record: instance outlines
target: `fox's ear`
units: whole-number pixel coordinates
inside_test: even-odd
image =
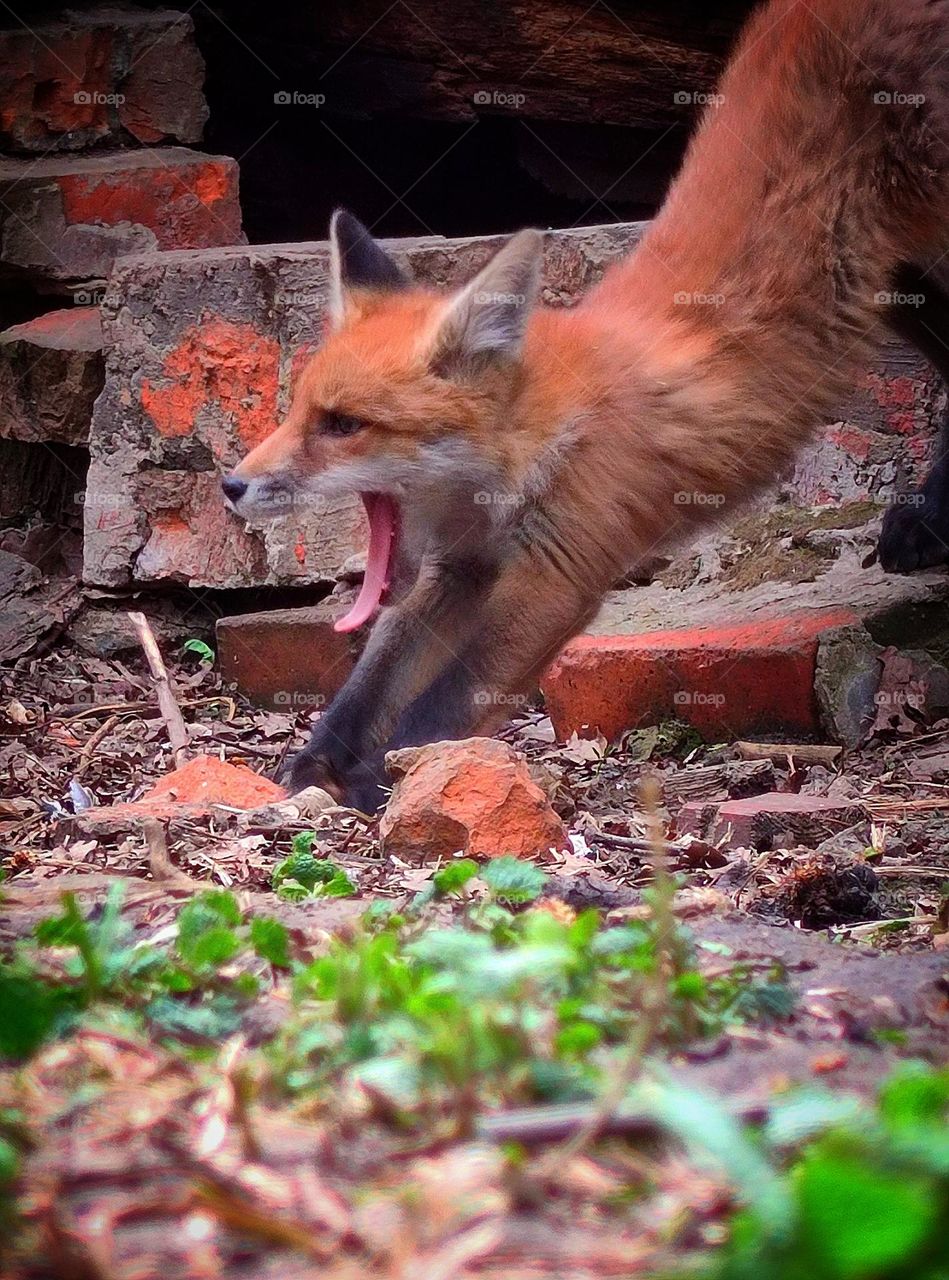
[[[519,355],[529,318],[540,288],[543,240],[539,232],[527,228],[514,236],[461,292],[453,298],[437,320],[431,351],[431,363],[448,373],[484,358],[514,359]]]
[[[408,276],[373,238],[368,230],[360,221],[343,209],[337,209],[332,215],[330,227],[330,314],[334,326],[341,324],[347,312],[352,290],[390,291],[405,288],[410,282]]]

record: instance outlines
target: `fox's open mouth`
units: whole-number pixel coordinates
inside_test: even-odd
[[[390,495],[364,491],[361,496],[369,522],[370,531],[366,570],[362,586],[357,599],[350,611],[335,623],[334,628],[337,632],[350,632],[363,625],[384,602],[392,577],[399,535],[400,515],[398,504]]]

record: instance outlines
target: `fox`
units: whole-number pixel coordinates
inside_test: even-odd
[[[949,293],[939,271],[949,263],[949,0],[772,0],[751,17],[686,150],[680,171],[640,240],[571,308],[541,302],[543,235],[522,229],[464,287],[444,292],[416,282],[353,214],[337,209],[330,222],[328,331],[298,377],[286,418],[221,481],[226,501],[239,517],[279,515],[292,495],[360,493],[370,529],[365,581],[340,630],[373,624],[355,669],[283,776],[291,792],[318,783],[344,802],[373,814],[385,800],[387,749],[495,732],[568,640],[589,625],[605,594],[630,566],[720,520],[774,484],[845,393],[888,327],[905,336],[949,378]],[[877,547],[884,569],[903,573],[949,561],[949,425],[943,425],[930,470],[914,500],[888,509]],[[716,501],[683,503],[681,493],[714,495]]]

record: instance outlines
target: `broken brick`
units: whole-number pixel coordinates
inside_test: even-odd
[[[94,402],[104,383],[103,341],[98,307],[77,307],[53,311],[0,333],[0,437],[20,441],[82,445],[87,443]]]
[[[203,94],[204,62],[196,46],[192,19],[185,13],[163,10],[123,10],[111,8],[69,13],[62,18],[0,31],[0,146],[11,151],[42,152],[83,150],[94,144],[153,144],[169,141],[199,143],[208,112]]]
[[[197,249],[243,242],[238,195],[238,165],[233,159],[173,147],[82,156],[50,156],[36,160],[0,159],[0,259],[5,267],[31,273],[49,281],[84,281],[107,276],[117,255],[152,250]]]
[[[676,824],[678,835],[690,834],[726,849],[747,848],[762,850],[797,844],[814,845],[861,818],[864,810],[851,799],[806,794],[775,792],[726,802],[716,805],[701,801],[688,802],[678,813]]]
[[[94,807],[84,810],[69,821],[85,834],[109,834],[127,829],[138,821],[149,818],[163,821],[204,816],[217,804],[247,810],[284,800],[287,794],[282,787],[243,765],[230,763],[213,756],[198,756],[162,778],[137,801]]]
[[[564,740],[573,733],[617,739],[625,730],[675,717],[692,725],[708,740],[726,740],[764,733],[816,734],[819,728],[814,679],[818,636],[828,628],[858,621],[848,608],[799,612],[768,620],[622,636],[581,636],[569,643],[543,678],[542,687],[557,736]]]
[[[529,858],[569,847],[566,830],[539,787],[532,779],[525,762],[508,745],[494,739],[474,738],[451,742],[442,742],[390,753],[386,763],[398,781],[380,822],[380,836],[384,853],[415,860],[447,858],[458,852],[480,858],[511,855]]]
[[[344,683],[354,665],[353,643],[350,636],[335,631],[332,624],[346,609],[335,599],[310,607],[272,610],[222,618],[216,624],[217,651],[223,679],[235,682],[239,690],[254,703],[287,711],[316,710],[324,706]]]

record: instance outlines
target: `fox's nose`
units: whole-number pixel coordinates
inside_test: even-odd
[[[246,492],[248,487],[247,482],[234,475],[228,475],[223,478],[221,482],[222,489],[226,497],[232,502],[236,503]]]

